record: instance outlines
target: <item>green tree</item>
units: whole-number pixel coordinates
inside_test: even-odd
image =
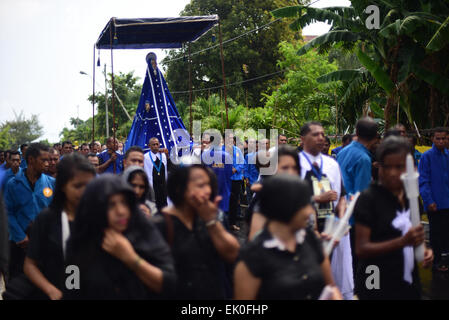
[[[336,63],[329,63],[328,58],[313,51],[299,57],[296,53],[301,44],[294,45],[287,42],[280,43],[279,49],[283,57],[278,63],[280,68],[288,70],[285,75],[286,80],[279,86],[275,90],[271,95],[266,95],[266,106],[272,109],[273,127],[284,129],[291,133],[298,135],[301,127],[304,122],[312,120],[320,120],[330,133],[334,131],[335,111],[335,91],[338,85],[332,84],[319,84],[316,79],[321,76],[337,69]]]
[[[372,90],[371,95],[366,96],[368,109],[382,108],[387,129],[395,117],[397,121],[407,121],[412,128],[417,121],[419,128],[438,125],[447,125],[449,116],[440,117],[449,113],[449,63],[447,57],[449,53],[449,4],[445,1],[413,0],[409,1],[391,0],[352,0],[351,7],[308,8],[303,6],[286,7],[273,11],[274,17],[291,17],[296,19],[290,26],[297,31],[315,21],[327,21],[333,24],[329,32],[309,42],[298,51],[299,56],[313,48],[318,48],[319,52],[325,52],[337,46],[352,50],[356,53],[359,61],[365,70],[343,70],[328,77],[329,81],[342,80],[352,83],[351,87],[353,92],[363,92],[363,86],[369,87],[372,79],[383,92],[382,97],[378,96],[378,90]],[[368,29],[364,23],[368,16],[364,11],[368,6],[374,4],[380,8],[381,22],[380,29]],[[371,75],[366,77],[365,69]],[[384,98],[384,105],[378,104]],[[358,89],[355,84],[361,85]],[[430,110],[430,120],[428,115]]]
[[[38,115],[32,115],[27,119],[24,115],[22,110],[19,114],[14,112],[15,120],[5,121],[0,127],[0,141],[4,146],[4,148],[16,149],[22,144],[26,143],[30,143],[41,137],[43,133],[43,129],[38,119]],[[5,138],[5,132],[7,133]]]
[[[225,71],[227,84],[238,82],[279,71],[275,63],[280,57],[277,47],[280,41],[285,40],[294,41],[294,33],[288,29],[288,24],[278,21],[258,31],[244,36],[223,45]],[[180,14],[184,16],[205,15],[218,15],[220,19],[223,40],[234,38],[244,33],[274,21],[269,12],[278,7],[293,2],[284,0],[241,0],[237,1],[225,0],[192,0]],[[217,26],[214,29],[197,41],[191,44],[191,52],[193,53],[214,45],[215,48],[192,56],[192,85],[194,89],[203,89],[222,85],[222,66],[220,58],[219,37],[219,30]],[[188,90],[189,84],[187,56],[188,50],[187,46],[180,50],[171,50],[168,55],[162,62],[166,67],[166,77],[170,90],[174,92]],[[241,85],[229,86],[226,94],[239,104],[253,106],[264,106],[261,101],[262,95],[270,86],[280,81],[282,75],[276,75]],[[175,100],[189,104],[189,94],[175,94]],[[206,97],[211,93],[216,93],[223,96],[223,92],[217,89],[212,92],[205,91],[197,93],[197,97]],[[246,74],[242,65],[246,65]]]

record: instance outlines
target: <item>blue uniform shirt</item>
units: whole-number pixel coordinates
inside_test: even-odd
[[[203,160],[207,151],[212,159],[215,152],[221,154],[221,163],[215,162],[215,161],[211,164],[205,164],[213,170],[217,178],[218,182],[218,193],[222,198],[221,202],[219,203],[219,207],[222,211],[227,212],[229,211],[229,203],[231,191],[231,187],[232,165],[230,162],[231,157],[226,151],[210,149],[203,152],[202,155]]]
[[[370,151],[363,145],[357,141],[353,141],[347,146],[339,151],[337,155],[337,161],[340,166],[342,176],[345,188],[348,195],[352,194],[353,195],[360,191],[360,192],[368,188],[372,179],[372,160]],[[349,223],[353,226],[354,220],[352,216]]]
[[[258,180],[259,176],[259,170],[257,169],[255,160],[256,158],[256,152],[252,152],[254,153],[250,153],[245,156],[245,164],[246,162],[245,168],[244,177],[249,179],[249,183],[251,186],[253,184]]]
[[[422,197],[425,210],[427,210],[428,206],[435,202],[437,206],[437,210],[445,209],[449,209],[449,155],[446,151],[440,152],[434,145],[432,148],[424,153],[423,153],[418,167],[419,175],[419,185],[421,197]]]
[[[122,172],[123,171],[122,166],[122,162],[123,156],[116,152],[117,156],[115,163],[116,165],[116,169],[115,173],[118,174]],[[110,155],[107,150],[106,150],[97,155],[100,161],[100,165],[104,163],[109,160],[111,156]],[[113,163],[111,163],[103,173],[114,173],[113,167]]]
[[[245,165],[246,167],[245,160],[245,159],[242,152],[239,147],[233,146],[233,152],[232,157],[233,157],[232,161],[232,165],[237,171],[231,176],[231,180],[236,181],[242,180],[244,175]],[[225,145],[223,145],[222,150],[222,151],[226,151],[225,149]]]
[[[13,173],[11,168],[10,168],[6,170],[2,181],[1,182],[1,189],[4,191],[6,187],[6,185],[11,179],[15,177],[15,174]],[[23,170],[19,167],[19,172],[18,170],[17,174]]]
[[[25,239],[26,235],[25,232],[30,224],[40,212],[40,211],[49,206],[53,198],[55,179],[42,173],[36,182],[33,191],[25,175],[25,169],[15,174],[17,175],[7,183],[5,190],[5,202],[8,215],[9,239],[15,242],[19,242]]]

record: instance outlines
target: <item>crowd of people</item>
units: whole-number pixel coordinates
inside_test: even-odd
[[[408,199],[401,178],[406,168],[406,155],[413,155],[418,173],[422,215],[427,214],[430,228],[430,245],[426,248],[422,268],[432,267],[433,272],[448,272],[449,264],[449,133],[446,128],[433,128],[432,133],[432,148],[422,154],[415,149],[416,140],[400,123],[380,136],[378,126],[372,118],[362,118],[357,122],[354,133],[343,136],[341,146],[333,149],[322,124],[318,122],[306,122],[300,130],[301,146],[288,145],[288,136],[280,134],[274,147],[268,139],[242,141],[230,133],[223,140],[205,133],[191,148],[190,161],[176,162],[155,136],[148,141],[149,151],[134,145],[123,152],[123,145],[111,136],[103,147],[100,142],[82,143],[76,151],[69,140],[50,148],[40,143],[23,144],[18,151],[0,152],[0,275],[5,284],[4,299],[179,299],[187,300],[258,299],[420,299],[422,295],[417,261],[413,257],[413,248],[426,242],[423,225],[412,226]],[[330,254],[325,253],[324,246],[332,237],[325,230],[330,217],[342,218],[354,195],[359,192],[348,230],[334,245]],[[376,266],[380,273],[374,289],[366,284],[371,266]],[[80,276],[72,286],[67,285],[67,270],[75,268]],[[267,175],[263,169],[275,164],[275,172]]]

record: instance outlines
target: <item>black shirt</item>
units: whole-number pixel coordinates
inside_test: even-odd
[[[26,255],[35,261],[39,269],[49,282],[56,286],[58,289],[63,290],[66,275],[65,273],[62,240],[61,212],[59,212],[50,208],[45,208],[36,218],[31,229],[30,240]],[[69,221],[69,228],[72,228],[72,223]]]
[[[221,259],[210,237],[204,222],[198,217],[194,218],[193,229],[189,230],[179,218],[173,215],[165,213],[154,217],[154,220],[161,233],[170,245],[175,262],[175,267],[177,274],[177,284],[174,299],[203,300],[214,300],[225,299],[225,264]],[[173,231],[171,240],[168,229],[168,223],[170,223]]]
[[[246,244],[241,250],[239,259],[243,261],[254,276],[263,280],[256,299],[263,300],[291,300],[318,299],[325,285],[324,278],[322,272],[321,265],[324,260],[324,256],[321,242],[318,240],[313,231],[306,229],[304,241],[300,244],[298,242],[294,253],[287,250],[281,250],[277,247],[273,248],[268,248],[264,247],[264,242],[272,240],[273,237],[266,227],[253,241]]]
[[[416,263],[412,274],[413,278],[412,286],[403,280],[404,274],[404,262],[403,251],[402,248],[373,258],[359,259],[356,274],[355,289],[360,299],[420,299],[420,288],[418,271],[416,267]],[[403,210],[397,198],[387,189],[381,185],[376,184],[372,184],[368,189],[362,192],[354,208],[354,215],[355,223],[363,225],[371,229],[370,242],[382,242],[392,240],[402,236],[402,232],[393,227],[392,223],[397,215],[397,211]],[[380,289],[374,289],[368,290],[366,283],[368,277],[373,273],[367,271],[367,266],[374,265],[379,268],[380,276]],[[406,208],[408,207],[408,203],[406,199]]]

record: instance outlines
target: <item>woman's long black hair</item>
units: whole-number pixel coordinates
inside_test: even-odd
[[[104,235],[104,231],[108,228],[108,207],[110,197],[117,194],[123,194],[130,210],[131,215],[125,235],[128,231],[139,227],[139,220],[144,217],[139,214],[137,199],[133,190],[121,177],[111,174],[103,174],[93,180],[88,184],[79,204],[73,227],[73,231],[68,242],[68,250],[78,251],[88,247],[100,249]]]
[[[190,176],[191,171],[196,168],[204,170],[208,175],[210,180],[211,192],[210,200],[213,202],[218,193],[218,184],[217,179],[214,172],[208,167],[204,165],[200,164],[196,164],[189,166],[179,166],[174,169],[169,175],[167,182],[168,196],[175,206],[179,206],[183,204],[185,200],[185,193],[187,190],[188,183]]]
[[[94,176],[96,175],[95,169],[92,165],[84,156],[77,154],[71,154],[63,157],[61,161],[57,165],[57,172],[55,188],[54,195],[53,199],[50,205],[50,208],[58,212],[62,212],[66,200],[66,196],[63,190],[65,186],[70,180],[74,178],[75,174],[80,171],[90,173]]]

